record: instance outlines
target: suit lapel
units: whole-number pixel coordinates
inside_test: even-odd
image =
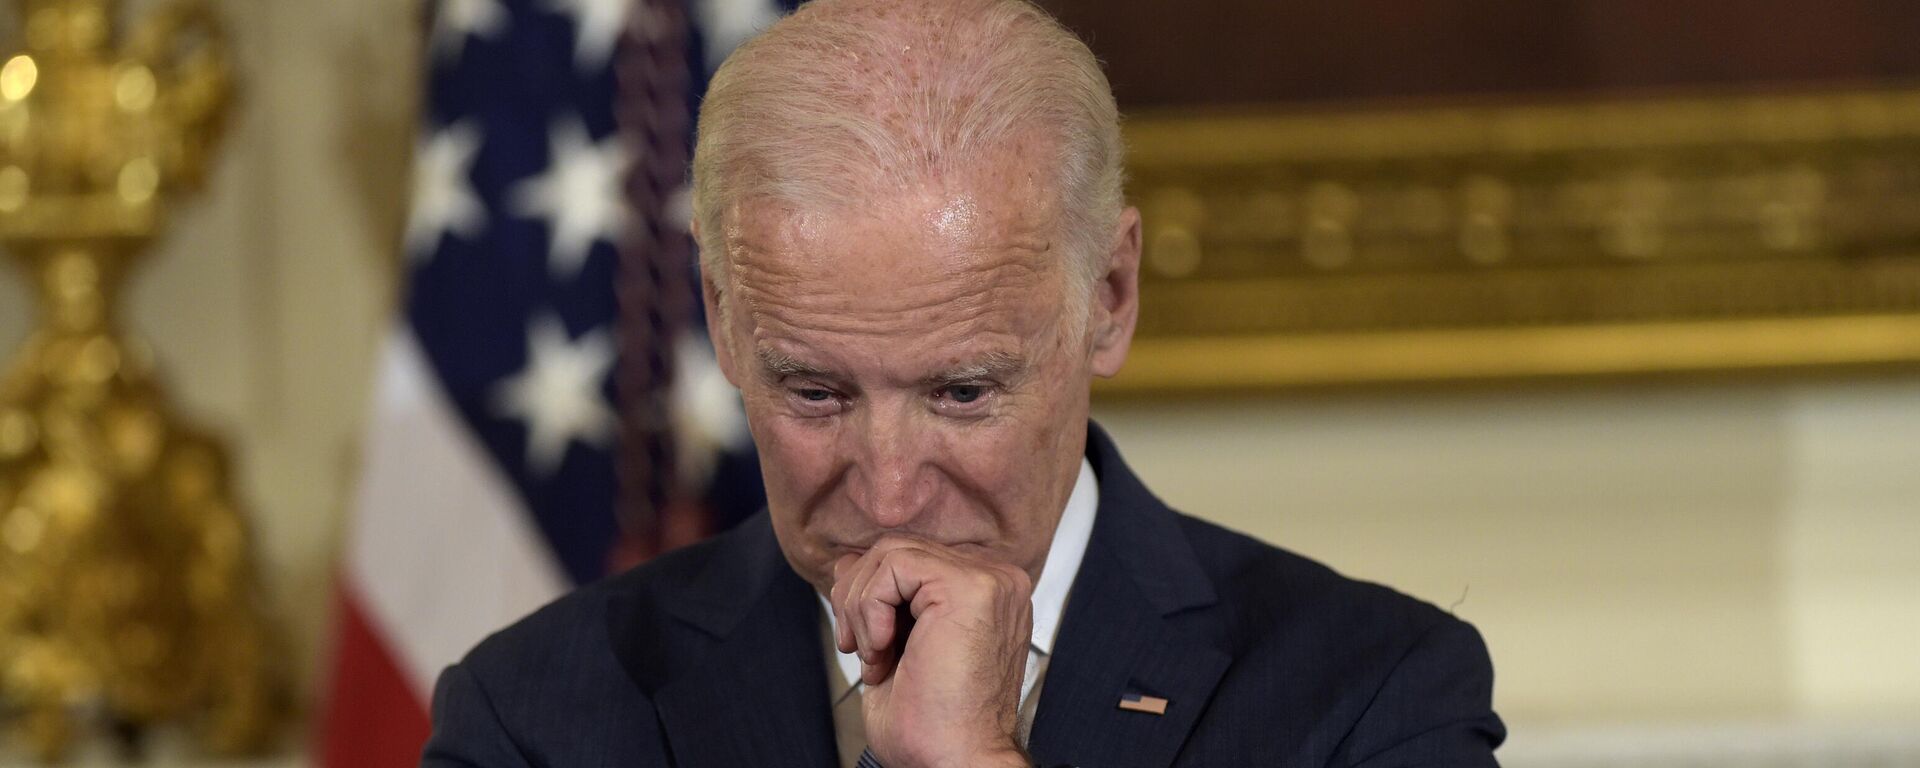
[[[726,768],[749,765],[833,767],[837,760],[820,637],[818,607],[812,588],[786,567],[768,529],[756,545],[746,582],[761,581],[761,588],[728,593],[745,585],[721,572],[706,580],[723,584],[694,586],[686,592],[695,599],[672,610],[707,634],[710,650],[676,673],[653,697],[676,764],[682,768]],[[739,558],[716,557],[714,565],[722,569],[743,566]],[[765,527],[764,518],[743,525]]]
[[[1097,426],[1091,426],[1088,452],[1100,476],[1101,501],[1087,555],[1075,580],[1041,693],[1029,748],[1037,765],[1164,766],[1172,764],[1232,658],[1206,638],[1218,635],[1211,612],[1202,610],[1218,601],[1172,511],[1155,499],[1125,466],[1111,442]],[[1119,709],[1120,699],[1130,693],[1167,700],[1165,712],[1159,715]]]
[[[1048,669],[1029,747],[1037,765],[1170,766],[1231,660],[1226,653],[1177,632],[1126,584],[1083,569],[1082,576],[1095,576],[1092,584],[1079,580]],[[1129,692],[1168,700],[1164,715],[1122,710],[1118,703]]]

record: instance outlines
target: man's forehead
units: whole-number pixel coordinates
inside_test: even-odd
[[[1034,217],[1001,214],[1003,207],[963,194],[877,202],[870,210],[812,210],[786,205],[743,206],[728,234],[731,282],[751,332],[755,356],[771,374],[834,377],[874,375],[904,383],[995,378],[1017,374],[1032,340],[1052,323],[1046,297],[1058,294],[1064,274],[1051,227],[1036,226]]]
[[[754,271],[796,274],[821,272],[832,274],[854,269],[883,270],[901,268],[933,274],[1010,264],[1034,271],[1045,270],[1061,258],[1056,242],[1058,229],[1049,212],[1020,201],[959,190],[881,197],[859,203],[809,208],[772,200],[742,200],[729,212],[726,236],[727,259],[733,267]]]

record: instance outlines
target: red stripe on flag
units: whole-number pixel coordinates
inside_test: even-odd
[[[430,728],[428,707],[412,688],[381,638],[374,632],[348,586],[336,586],[335,605],[335,659],[329,682],[331,689],[318,725],[320,765],[326,768],[411,768],[418,765]]]

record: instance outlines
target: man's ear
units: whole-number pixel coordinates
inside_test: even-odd
[[[733,343],[721,310],[723,299],[717,276],[706,266],[708,262],[705,258],[698,258],[704,318],[708,335],[715,352],[716,362],[728,382],[738,389],[741,383],[736,375],[736,366],[733,354]],[[697,247],[701,243],[699,223],[695,221],[689,227]]]
[[[1137,323],[1139,304],[1139,269],[1142,247],[1141,217],[1137,208],[1129,207],[1122,212],[1111,240],[1104,271],[1095,289],[1091,331],[1091,369],[1095,375],[1106,378],[1116,375],[1124,364]]]

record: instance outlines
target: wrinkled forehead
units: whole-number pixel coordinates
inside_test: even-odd
[[[874,184],[861,194],[838,200],[811,203],[762,197],[734,201],[725,214],[725,242],[727,267],[736,282],[762,279],[863,284],[874,290],[904,290],[973,273],[1048,273],[1064,268],[1059,202],[1050,182],[1031,163],[999,162],[961,174],[919,179],[907,184]]]

